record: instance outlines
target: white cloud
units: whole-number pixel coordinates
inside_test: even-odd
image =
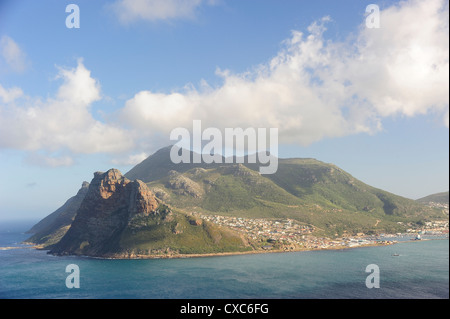
[[[1,100],[5,103],[10,103],[19,98],[23,96],[23,92],[20,88],[14,87],[9,89],[5,89],[0,83],[0,96]]]
[[[292,31],[291,37],[283,42],[284,47],[275,57],[245,73],[235,74],[228,70],[217,70],[217,75],[224,80],[220,86],[210,87],[204,80],[199,89],[188,84],[184,90],[165,94],[148,91],[139,91],[116,113],[107,115],[113,122],[101,122],[92,116],[91,105],[102,98],[99,82],[93,78],[80,59],[75,69],[59,68],[58,76],[62,83],[54,97],[42,101],[25,96],[20,88],[5,88],[0,85],[0,148],[12,148],[30,151],[30,162],[53,166],[73,164],[72,154],[105,152],[114,153],[114,164],[132,165],[144,159],[147,152],[168,144],[171,130],[177,127],[191,128],[193,119],[201,119],[203,128],[216,127],[222,130],[227,127],[279,128],[279,142],[306,145],[325,138],[332,138],[361,133],[375,133],[381,129],[384,118],[396,116],[415,116],[421,114],[437,114],[442,117],[444,125],[449,126],[449,29],[448,6],[445,1],[438,0],[420,1],[414,0],[389,7],[381,12],[381,29],[366,29],[362,23],[355,38],[346,42],[337,42],[325,39],[324,34],[328,16],[308,27],[308,32]],[[137,1],[141,5],[150,5],[147,1]]]
[[[22,92],[18,89],[6,90],[0,86],[0,95],[5,103],[0,105],[0,147],[19,149],[34,152],[44,150],[45,155],[32,156],[32,161],[41,165],[59,166],[72,164],[71,154],[85,154],[103,152],[122,152],[130,149],[134,145],[128,133],[123,129],[112,124],[103,123],[93,118],[90,108],[93,103],[101,99],[99,83],[91,75],[80,59],[76,68],[72,69],[59,68],[58,78],[63,81],[55,97],[44,100],[28,97],[20,104],[14,103],[14,97],[21,96]],[[62,150],[69,155],[61,156],[47,156],[45,153],[57,152]]]
[[[201,119],[204,127],[274,127],[279,128],[280,142],[306,145],[327,137],[338,137],[362,132],[374,133],[382,129],[382,118],[390,116],[411,116],[432,112],[444,114],[448,112],[449,94],[448,7],[444,9],[445,2],[439,0],[402,2],[381,12],[381,29],[368,29],[361,27],[358,37],[351,42],[341,43],[324,40],[325,23],[331,18],[327,17],[309,26],[307,34],[297,31],[292,31],[292,37],[284,42],[285,48],[266,64],[255,67],[253,71],[242,74],[233,74],[228,70],[216,72],[224,79],[221,86],[212,88],[203,82],[201,89],[190,88],[185,91],[166,94],[141,91],[128,101],[121,113],[123,121],[150,139],[156,130],[166,137],[174,127],[191,128],[193,119]]]
[[[26,69],[28,64],[25,53],[21,50],[19,46],[13,39],[6,35],[3,35],[0,40],[0,53],[2,58],[13,71],[18,72],[22,72]]]
[[[210,5],[215,3],[215,1],[207,0],[208,1],[202,0],[118,0],[111,5],[113,10],[118,17],[120,22],[126,24],[138,20],[156,21],[161,20],[168,20],[184,18],[194,18],[197,9],[202,5]]]
[[[56,76],[64,81],[64,82],[59,88],[57,95],[58,100],[63,102],[72,104],[79,107],[87,107],[92,103],[101,99],[100,92],[100,86],[98,82],[90,76],[90,71],[85,68],[82,59],[79,59],[77,68],[69,70],[60,67],[58,76]]]
[[[381,13],[381,29],[362,29],[358,40],[356,55],[344,61],[347,70],[342,70],[350,81],[354,92],[369,101],[376,111],[382,116],[387,116],[398,114],[409,116],[426,113],[431,110],[445,111],[448,107],[449,85],[449,32],[448,1],[433,0],[431,1],[418,1],[402,2],[397,6],[390,7]]]
[[[142,152],[143,153],[133,154],[131,155],[118,158],[114,158],[111,162],[115,165],[135,165],[141,162],[146,159],[149,155],[149,154]]]

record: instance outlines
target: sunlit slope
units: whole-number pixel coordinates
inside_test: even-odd
[[[346,172],[332,164],[324,163],[314,159],[280,159],[276,174],[264,175],[259,174],[260,164],[180,164],[173,164],[169,157],[170,147],[159,151],[131,170],[126,176],[144,180],[157,196],[172,206],[184,211],[257,218],[291,218],[316,227],[318,233],[322,232],[330,235],[341,234],[345,231],[352,233],[359,232],[395,232],[405,230],[408,223],[414,223],[424,219],[442,218],[439,212],[415,201],[372,187],[356,179]],[[158,173],[150,172],[157,169]]]

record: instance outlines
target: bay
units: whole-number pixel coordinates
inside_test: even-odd
[[[266,298],[289,299],[396,299],[427,298],[436,299],[449,298],[449,239],[408,242],[388,246],[316,251],[176,259],[110,260],[71,256],[57,257],[21,244],[29,235],[24,233],[33,223],[0,223],[0,247],[10,247],[0,251],[0,299],[78,298],[99,299],[121,298],[180,299],[259,299]],[[65,281],[68,274],[65,270],[68,264],[77,264],[80,270],[80,288],[66,288]],[[378,265],[380,272],[380,288],[367,288],[365,282],[368,275],[365,271],[368,264]]]

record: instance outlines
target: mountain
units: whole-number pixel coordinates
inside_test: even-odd
[[[313,159],[279,159],[278,168],[275,174],[259,175],[260,163],[249,164],[246,157],[243,164],[173,164],[170,159],[170,146],[158,151],[125,174],[129,178],[137,178],[143,181],[155,192],[156,196],[172,206],[189,213],[194,212],[252,218],[290,218],[306,224],[316,226],[317,234],[340,235],[345,232],[356,233],[396,232],[406,230],[406,223],[412,224],[424,219],[443,218],[438,211],[412,200],[366,185],[335,165],[326,163]]]
[[[170,158],[171,146],[158,151],[123,175],[117,169],[111,169],[106,172],[96,172],[90,184],[84,183],[78,194],[70,199],[60,208],[33,227],[30,231],[36,233],[27,241],[41,244],[54,255],[83,255],[100,257],[123,258],[150,256],[167,257],[194,254],[259,250],[275,245],[281,249],[290,249],[285,242],[274,240],[272,235],[289,228],[300,236],[307,235],[333,237],[347,235],[403,232],[408,228],[421,225],[426,221],[449,218],[442,210],[367,185],[336,166],[313,159],[278,159],[278,169],[274,174],[262,175],[258,172],[261,163],[248,163],[248,157],[242,158],[243,163],[220,163],[195,163],[173,164]],[[247,236],[241,229],[250,229],[255,233],[267,232],[267,237]],[[297,248],[303,244],[301,239],[296,242]]]
[[[435,193],[419,199],[417,199],[418,202],[428,204],[426,203],[434,202],[432,203],[447,204],[448,206],[449,202],[449,191],[446,192],[436,193]]]
[[[35,244],[39,244],[45,246],[51,245],[59,241],[66,233],[75,217],[78,210],[88,191],[89,186],[89,182],[83,182],[82,186],[79,190],[76,195],[70,198],[59,208],[32,227],[27,233],[32,233],[33,234],[27,241]]]
[[[248,245],[240,235],[197,218],[183,214],[171,209],[155,196],[141,180],[132,181],[126,178],[117,169],[111,169],[105,173],[96,172],[87,192],[68,231],[57,243],[48,247],[53,255],[81,255],[101,257],[121,257],[125,258],[143,255],[161,255],[166,256],[190,253],[207,253],[225,251],[241,251],[249,249]]]
[[[170,158],[170,153],[172,146],[168,146],[160,149],[143,161],[138,164],[125,174],[126,177],[132,180],[137,179],[141,180],[146,183],[152,181],[162,178],[168,175],[169,172],[173,170],[180,172],[184,172],[193,168],[200,167],[198,168],[211,167],[219,167],[220,164],[212,163],[213,164],[197,163],[193,163],[193,151],[189,152],[190,156],[190,163],[184,163],[174,164]]]

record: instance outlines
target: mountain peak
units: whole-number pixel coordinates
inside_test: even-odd
[[[159,201],[152,192],[148,188],[146,184],[139,180],[132,181],[123,176],[119,170],[115,169],[111,169],[106,172],[96,172],[85,197],[70,228],[58,244],[54,246],[52,252],[59,254],[71,253],[80,254],[90,254],[94,255],[102,251],[113,249],[119,244],[113,241],[127,226],[128,221],[137,215],[142,216],[146,216],[157,213]]]
[[[123,176],[119,169],[112,168],[105,172],[98,171],[94,173],[94,178],[108,179],[112,179],[117,180],[123,178]]]
[[[99,193],[102,198],[106,199],[113,195],[114,191],[115,192],[129,183],[130,183],[130,180],[126,179],[118,169],[113,168],[104,173],[102,172],[95,172],[94,177],[91,183],[92,185],[93,191]]]
[[[96,172],[90,184],[85,182],[78,194],[63,207],[47,218],[45,232],[40,232],[35,238],[49,247],[54,254],[78,254],[94,256],[128,256],[137,253],[141,255],[166,254],[168,250],[175,253],[192,252],[249,250],[246,239],[228,229],[206,219],[202,222],[193,221],[193,216],[200,211],[206,215],[222,215],[251,218],[280,218],[296,220],[317,230],[313,235],[340,236],[344,234],[395,232],[404,231],[418,219],[442,217],[441,211],[364,184],[336,166],[313,159],[280,159],[278,170],[273,174],[263,176],[257,172],[257,163],[225,163],[221,164],[191,163],[174,164],[170,160],[169,146],[158,151],[136,166],[124,176],[119,170],[113,168],[105,172]]]

